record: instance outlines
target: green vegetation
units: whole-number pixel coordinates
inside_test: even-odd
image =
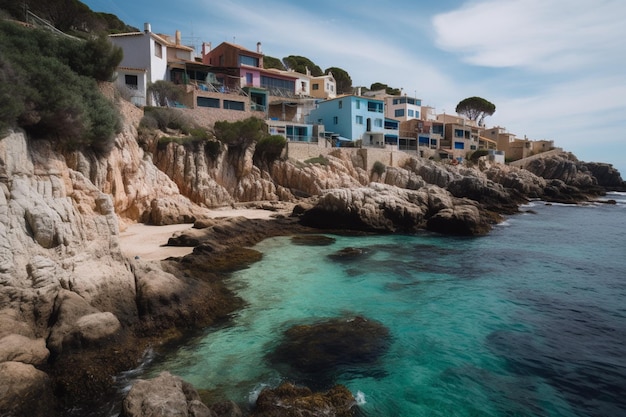
[[[327,166],[329,163],[329,159],[321,155],[320,156],[308,159],[304,161],[305,163],[310,164],[319,164],[325,166]]]
[[[458,114],[466,116],[471,120],[477,121],[479,126],[484,126],[484,117],[493,115],[496,111],[496,107],[494,104],[483,98],[474,96],[465,99],[459,102],[456,107],[455,110]]]
[[[129,32],[138,31],[138,29],[127,25],[113,14],[94,12],[86,5],[78,0],[24,0],[20,1],[10,0],[0,0],[0,8],[10,15],[13,19],[27,21],[25,10],[27,9],[41,18],[46,20],[59,30],[79,37],[88,38],[94,34]]]
[[[286,145],[287,141],[282,135],[271,135],[260,139],[256,146],[253,160],[257,162],[257,164],[262,163],[269,165],[280,157],[282,152]]]
[[[286,69],[283,63],[280,59],[266,55],[266,56],[263,57],[263,67],[266,69],[275,69],[284,70]]]
[[[247,148],[253,143],[258,141],[267,135],[267,130],[264,121],[255,117],[250,117],[244,120],[234,122],[222,121],[215,122],[214,127],[214,132],[217,139],[226,144],[231,148],[238,148],[242,150]]]
[[[378,82],[376,82],[371,84],[370,89],[371,91],[384,90],[385,90],[387,94],[394,95],[400,95],[401,93],[401,89],[391,87],[386,84]]]
[[[379,177],[383,175],[386,170],[386,165],[379,161],[375,161],[372,168],[372,172],[373,174],[377,174]]]
[[[285,67],[293,70],[297,72],[302,74],[306,74],[307,67],[310,72],[312,76],[319,76],[324,74],[319,66],[315,64],[309,59],[305,57],[291,55],[282,59]]]
[[[179,86],[170,81],[160,80],[155,82],[148,85],[147,90],[148,94],[152,94],[156,101],[159,106],[168,106],[168,102],[171,103],[178,101],[182,96],[183,92]]]
[[[193,121],[180,110],[179,109],[164,107],[154,107],[146,106],[144,109],[144,115],[140,123],[140,127],[149,130],[154,130],[158,129],[164,132],[171,130],[176,130],[183,134],[187,135],[191,134],[193,129],[196,127]]]
[[[96,82],[108,79],[122,58],[120,50],[99,39],[87,42],[59,37],[42,30],[25,28],[12,22],[0,21],[0,125],[2,131],[20,126],[34,137],[50,139],[60,147],[72,150],[88,147],[100,153],[108,153],[114,144],[115,133],[120,129],[120,119],[116,107],[100,93]],[[90,59],[97,62],[84,62]]]
[[[351,94],[353,89],[352,86],[352,80],[349,74],[344,70],[340,68],[336,67],[330,67],[325,70],[325,74],[332,73],[334,78],[336,82],[336,90],[337,94]]]

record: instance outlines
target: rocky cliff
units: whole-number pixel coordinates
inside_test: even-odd
[[[536,162],[527,169],[482,164],[472,168],[448,165],[418,158],[409,159],[403,167],[387,167],[383,173],[368,173],[357,159],[337,149],[322,164],[279,160],[265,170],[253,164],[253,147],[231,154],[226,146],[215,160],[200,150],[172,144],[162,148],[143,149],[137,142],[137,127],[143,112],[127,103],[119,103],[125,117],[124,129],[116,138],[115,147],[106,158],[87,152],[61,152],[48,142],[29,139],[18,131],[0,139],[0,364],[0,415],[50,415],[50,404],[70,405],[111,389],[111,375],[134,365],[145,345],[166,334],[173,334],[187,327],[203,326],[237,308],[237,298],[224,289],[216,273],[242,261],[225,254],[228,247],[253,244],[269,234],[288,233],[305,225],[336,229],[353,229],[380,232],[410,232],[424,228],[439,232],[472,235],[486,233],[501,213],[513,213],[528,197],[580,202],[602,192],[602,186],[624,186],[620,176],[603,164],[583,164],[566,155]],[[145,222],[160,225],[196,221],[198,228],[171,243],[197,246],[194,254],[182,259],[150,263],[124,257],[119,247],[119,230],[131,222]],[[296,217],[274,221],[208,220],[205,216],[209,207],[256,201],[287,201],[297,205]]]

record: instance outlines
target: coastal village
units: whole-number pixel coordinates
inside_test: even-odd
[[[394,167],[403,159],[399,152],[431,159],[448,161],[453,164],[463,163],[467,157],[481,149],[495,163],[513,163],[537,154],[555,150],[553,140],[532,140],[518,137],[501,126],[487,127],[462,116],[437,112],[435,108],[422,104],[422,99],[405,94],[391,95],[384,90],[362,92],[358,86],[352,94],[338,94],[336,81],[331,72],[318,76],[288,70],[264,69],[262,43],[257,43],[255,51],[226,41],[214,47],[210,43],[203,42],[200,53],[183,43],[180,30],[172,36],[153,32],[150,23],[144,23],[144,31],[110,35],[110,40],[124,51],[124,57],[118,68],[117,86],[126,91],[129,99],[139,107],[156,105],[148,90],[152,82],[169,81],[179,85],[184,92],[179,100],[166,103],[170,106],[187,110],[200,123],[209,126],[218,120],[237,121],[253,116],[265,120],[270,134],[283,136],[288,141],[287,156],[296,159],[305,159],[324,155],[338,147],[366,149],[369,169],[376,160]]]
[[[339,77],[265,68],[261,42],[250,49],[229,42],[197,48],[185,45],[180,31],[170,35],[154,33],[150,24],[99,38],[104,45],[67,41],[69,35],[43,22],[53,34],[33,30],[31,23],[8,19],[0,32],[0,80],[4,107],[0,107],[0,290],[0,415],[29,417],[115,415],[127,417],[168,416],[283,416],[286,408],[298,415],[360,416],[356,394],[331,377],[324,386],[299,386],[315,378],[299,377],[270,388],[261,377],[257,397],[215,396],[211,387],[189,383],[168,370],[148,380],[145,366],[165,349],[183,346],[198,335],[228,326],[247,304],[228,281],[233,271],[246,269],[264,255],[252,247],[270,237],[289,237],[290,245],[317,247],[334,245],[339,234],[358,238],[385,234],[463,237],[449,250],[429,243],[401,243],[412,253],[406,261],[393,252],[380,266],[409,264],[450,274],[450,265],[434,262],[441,252],[468,262],[458,264],[462,284],[476,282],[467,275],[468,266],[490,266],[491,258],[466,256],[466,236],[485,236],[508,216],[537,213],[521,207],[532,201],[618,208],[624,203],[604,198],[608,191],[626,191],[626,185],[611,164],[579,161],[575,156],[554,147],[553,141],[520,138],[499,126],[491,127],[423,105],[421,98],[358,87],[348,94],[339,94]],[[392,333],[375,315],[337,305],[342,314],[303,327],[281,314],[279,326],[299,337],[278,342],[268,355],[277,358],[275,369],[296,369],[295,375],[308,375],[324,365],[332,375],[338,351],[356,370],[382,358],[395,341]],[[183,129],[142,129],[148,111],[159,112],[170,114],[181,112],[205,135],[195,142],[161,141],[163,135],[179,135]],[[367,248],[338,246],[322,256],[353,272],[346,262],[364,265],[371,253]],[[262,140],[279,136],[283,159],[254,159]],[[156,101],[150,88],[162,81],[182,92],[176,100]],[[238,127],[252,120],[254,129],[219,136],[219,124]],[[391,281],[379,287],[395,292],[403,287],[421,290],[426,285]],[[228,366],[214,372],[219,378],[247,365],[229,357]],[[505,250],[495,261],[510,257],[520,263],[519,250]],[[282,255],[281,262],[299,263],[299,256]],[[359,276],[350,274],[348,281],[361,286]],[[473,163],[476,153],[491,163]],[[419,301],[407,296],[411,312]],[[444,404],[451,404],[447,382]],[[315,306],[326,300],[309,297]],[[296,346],[295,354],[282,349]],[[297,271],[288,278],[302,279]]]

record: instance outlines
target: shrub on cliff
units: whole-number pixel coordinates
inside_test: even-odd
[[[192,129],[196,127],[193,121],[179,109],[164,107],[144,107],[144,116],[140,123],[140,127],[152,130],[158,129],[164,132],[171,130],[177,130],[186,135],[191,133]]]
[[[287,143],[285,138],[280,135],[271,135],[260,139],[256,146],[253,159],[257,165],[264,163],[269,165],[280,157]]]
[[[16,127],[23,128],[36,138],[47,138],[62,148],[73,149],[88,147],[100,153],[107,153],[114,144],[115,133],[120,129],[120,119],[116,108],[99,91],[95,77],[105,77],[117,64],[121,58],[114,48],[98,49],[103,46],[97,40],[87,46],[84,41],[63,38],[41,30],[25,28],[11,22],[0,21],[0,96],[0,128],[4,130]],[[107,55],[101,59],[109,63],[101,67],[78,64],[81,60],[75,57],[100,53]]]
[[[222,121],[215,122],[214,127],[214,132],[217,139],[226,144],[231,148],[235,148],[246,149],[253,143],[258,141],[267,135],[267,131],[264,120],[254,117],[250,117],[246,119],[234,122]]]

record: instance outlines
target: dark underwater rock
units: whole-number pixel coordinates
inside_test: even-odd
[[[291,238],[291,243],[295,245],[308,246],[328,246],[336,242],[335,238],[322,235],[296,235]]]
[[[329,258],[336,261],[349,261],[359,259],[370,254],[371,250],[367,248],[347,247],[328,255]]]
[[[391,336],[388,329],[379,322],[357,316],[349,318],[336,318],[312,324],[304,324],[291,327],[284,333],[282,341],[269,357],[270,361],[276,364],[286,364],[298,374],[312,383],[322,386],[330,384],[333,379],[333,373],[342,371],[348,368],[353,372],[358,373],[360,366],[365,370],[375,364],[379,359],[389,348]]]

